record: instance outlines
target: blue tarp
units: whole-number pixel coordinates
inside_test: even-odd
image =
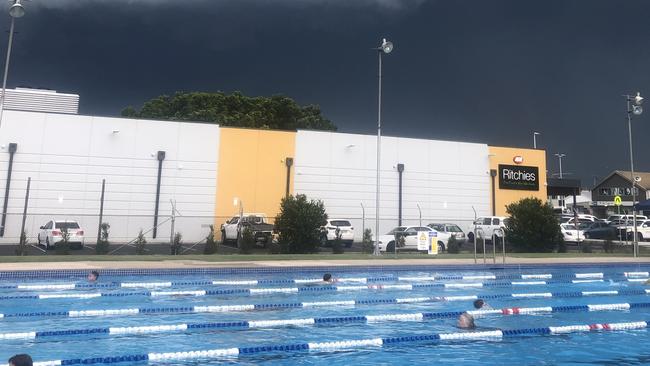
[[[650,199],[648,200],[646,200],[638,202],[635,206],[636,210],[641,211],[650,211]]]

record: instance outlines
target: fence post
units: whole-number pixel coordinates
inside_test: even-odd
[[[97,243],[99,243],[101,239],[101,231],[103,219],[104,198],[105,196],[105,179],[103,179],[102,182],[102,186],[100,202],[100,208],[99,219],[98,228],[97,239]]]
[[[21,228],[20,235],[21,243],[22,245],[23,234],[25,230],[26,217],[29,198],[31,179],[31,177],[28,177],[25,199],[23,214]]]

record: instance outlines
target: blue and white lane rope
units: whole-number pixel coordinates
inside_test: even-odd
[[[338,340],[340,341],[262,345],[205,350],[139,354],[70,359],[35,362],[34,366],[55,366],[89,364],[104,364],[146,362],[156,362],[230,358],[242,355],[253,355],[274,352],[296,352],[317,351],[321,352],[328,351],[346,350],[373,347],[392,346],[417,342],[471,341],[475,340],[498,340],[526,336],[537,336],[585,332],[620,331],[645,329],[649,326],[647,321],[637,321],[633,322],[584,324],[553,327],[502,329],[488,331],[468,332],[437,333],[426,335],[412,335],[381,338]]]
[[[149,282],[121,282],[99,283],[90,284],[86,283],[40,284],[20,284],[0,285],[0,289],[37,290],[64,290],[98,288],[164,288],[186,286],[244,286],[323,283],[322,279],[316,278],[307,279],[239,280],[219,280],[211,281],[207,280],[193,281],[171,281]],[[383,276],[363,278],[338,278],[334,280],[339,283],[367,283],[393,281],[416,282],[423,282],[453,280],[496,280],[519,279],[525,280],[536,279],[540,280],[562,278],[589,279],[604,279],[604,273],[575,273],[558,275],[546,274],[477,275],[451,275],[429,276]],[[628,272],[633,274],[643,272]],[[644,277],[650,277],[649,273]],[[623,275],[627,277],[627,272]]]
[[[181,307],[156,307],[109,309],[24,312],[0,314],[0,319],[39,317],[53,318],[58,317],[87,317],[120,316],[193,313],[216,313],[258,311],[303,308],[343,306],[362,306],[390,304],[398,304],[455,301],[472,301],[480,298],[488,300],[509,299],[513,300],[539,298],[569,298],[599,296],[641,296],[650,294],[650,289],[628,289],[624,290],[587,291],[571,292],[558,292],[495,294],[487,294],[427,297],[397,298],[384,298],[357,300],[347,300],[327,301],[249,304],[229,305],[189,306]]]
[[[606,282],[602,279],[581,279],[576,280],[530,281],[477,282],[473,283],[426,283],[404,284],[376,284],[341,286],[330,285],[318,286],[290,287],[257,288],[200,290],[143,291],[139,292],[107,292],[85,293],[48,293],[32,295],[16,295],[0,296],[0,300],[8,300],[29,299],[33,300],[56,299],[88,299],[102,297],[129,297],[136,296],[153,297],[176,296],[193,296],[197,297],[205,296],[240,295],[248,296],[255,295],[265,295],[277,293],[283,293],[287,294],[296,293],[331,292],[378,290],[389,290],[410,291],[429,288],[450,289],[493,287],[528,286],[545,286],[557,284],[577,284],[601,282]],[[645,279],[625,279],[617,282],[641,282]]]
[[[0,333],[0,340],[29,339],[39,339],[51,337],[86,335],[105,335],[114,336],[149,334],[212,330],[271,328],[295,326],[335,325],[353,323],[370,323],[400,321],[424,321],[434,319],[442,319],[455,318],[461,315],[464,311],[449,311],[447,312],[428,312],[350,316],[328,317],[300,318],[273,320],[233,320],[225,322],[212,322],[120,327],[102,327],[78,329],[56,330],[45,330],[25,332]],[[475,317],[494,316],[529,315],[552,313],[609,311],[627,311],[635,309],[650,309],[650,302],[642,303],[595,304],[583,305],[532,307],[510,307],[499,309],[485,309],[466,311]]]

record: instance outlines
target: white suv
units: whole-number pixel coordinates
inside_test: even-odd
[[[49,249],[53,247],[59,242],[63,240],[63,231],[67,231],[69,235],[68,241],[71,246],[76,245],[82,248],[84,244],[84,232],[76,221],[62,221],[50,220],[44,225],[40,227],[40,231],[37,236],[37,241],[38,245],[45,245],[46,249]]]
[[[328,219],[326,224],[323,228],[323,238],[324,244],[331,244],[336,238],[337,232],[338,228],[341,240],[347,248],[351,247],[354,239],[354,229],[351,224],[349,220],[341,219]]]
[[[480,217],[473,222],[468,231],[468,241],[473,244],[474,240],[474,233],[475,229],[481,230],[486,240],[491,240],[491,239],[496,229],[505,229],[505,223],[506,217],[496,216],[487,216],[483,217]]]

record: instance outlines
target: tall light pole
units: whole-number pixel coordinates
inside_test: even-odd
[[[559,179],[563,179],[562,164],[562,158],[566,156],[566,154],[559,153],[555,154],[554,155],[558,157],[559,161]]]
[[[627,117],[628,121],[629,143],[631,174],[631,180],[632,190],[631,188],[632,200],[633,222],[634,228],[633,245],[634,257],[638,256],[637,226],[636,207],[635,209],[636,201],[636,179],[634,169],[633,149],[631,120],[633,115],[638,116],[642,114],[643,110],[641,106],[644,98],[637,92],[636,96],[628,95],[624,95],[627,102]]]
[[[380,168],[381,146],[381,119],[382,85],[382,58],[383,54],[388,54],[392,51],[394,47],[392,43],[384,38],[380,46],[375,49],[378,53],[378,60],[379,64],[378,73],[378,112],[377,135],[377,167],[376,176],[377,180],[376,185],[376,217],[375,238],[374,255],[380,255],[379,247],[380,207]]]
[[[539,134],[540,135],[542,134],[538,132],[533,132],[534,148],[535,149],[537,149],[537,145],[536,138]]]
[[[11,18],[8,46],[6,57],[3,80],[2,89],[2,93],[0,101],[0,127],[1,127],[3,115],[6,96],[6,86],[7,82],[10,59],[12,48],[14,31],[15,21],[16,18],[20,18],[25,15],[25,11],[23,5],[21,4],[21,0],[12,0],[13,4],[11,6],[9,10],[9,14]]]

